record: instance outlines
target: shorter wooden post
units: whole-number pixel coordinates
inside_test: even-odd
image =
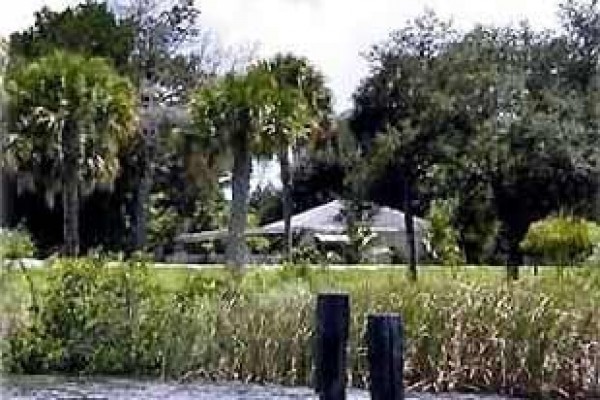
[[[404,364],[403,353],[403,334],[402,321],[400,316],[396,314],[373,314],[368,316],[367,329],[368,353],[368,357],[370,368],[370,391],[372,400],[404,400],[403,373]]]
[[[316,322],[315,375],[315,389],[321,400],[345,400],[347,346],[349,322],[349,295],[336,293],[338,294],[319,294],[317,299]]]

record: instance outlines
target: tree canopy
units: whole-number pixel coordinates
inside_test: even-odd
[[[505,28],[477,27],[463,35],[429,12],[390,35],[390,40],[374,47],[368,55],[372,70],[356,92],[351,125],[371,169],[369,177],[370,198],[399,208],[416,207],[415,212],[424,212],[431,198],[456,198],[460,240],[469,260],[479,262],[490,247],[490,239],[496,241],[493,252],[505,253],[510,264],[521,263],[519,244],[531,222],[561,208],[567,208],[580,215],[594,215],[593,205],[599,189],[598,148],[598,45],[597,24],[599,14],[596,1],[589,5],[569,1],[561,6],[561,20],[565,28],[562,32],[536,31],[526,24]],[[390,192],[389,187],[404,188]]]
[[[63,211],[66,217],[77,219],[78,210],[69,209],[65,196],[70,193],[72,202],[79,202],[78,190],[87,190],[97,182],[106,182],[115,179],[119,167],[118,158],[119,150],[129,142],[135,133],[135,99],[132,87],[128,80],[117,75],[113,68],[102,59],[75,55],[59,51],[33,61],[24,68],[11,72],[7,89],[9,97],[8,118],[11,131],[3,154],[9,158],[8,162],[20,170],[31,173],[36,183],[44,189],[52,203],[56,191],[61,189],[63,193]],[[67,251],[74,253],[79,244],[76,236],[68,246],[74,246]],[[65,231],[65,236],[77,234]],[[78,230],[76,222],[72,229]]]
[[[290,143],[293,136],[299,134],[308,127],[308,117],[307,106],[299,90],[281,86],[269,68],[262,63],[241,74],[230,74],[200,89],[193,98],[190,107],[194,128],[194,135],[200,148],[213,165],[223,159],[232,161],[232,204],[229,225],[228,262],[239,269],[245,263],[245,231],[247,216],[252,155],[269,158],[281,147],[282,143]]]
[[[21,32],[15,32],[10,37],[10,51],[16,62],[22,59],[30,61],[41,56],[47,55],[58,49],[62,49],[89,56],[104,57],[112,62],[113,66],[121,70],[126,70],[133,47],[133,41],[135,33],[133,25],[127,21],[119,21],[111,11],[106,3],[89,1],[73,7],[67,7],[64,11],[58,12],[52,11],[46,7],[35,13],[35,23],[29,28]]]

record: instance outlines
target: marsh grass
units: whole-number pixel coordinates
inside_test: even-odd
[[[404,319],[406,340],[406,385],[415,390],[440,391],[478,391],[537,397],[591,398],[600,396],[598,377],[600,370],[600,269],[569,269],[559,278],[549,271],[538,276],[526,272],[518,282],[507,284],[503,270],[491,268],[466,268],[456,271],[433,269],[423,272],[418,283],[408,282],[402,269],[385,269],[374,271],[317,269],[296,274],[288,270],[250,271],[243,277],[233,277],[224,271],[156,271],[138,264],[139,273],[149,278],[133,280],[110,279],[112,287],[100,285],[106,293],[97,292],[96,299],[81,297],[77,301],[101,303],[109,316],[128,315],[129,320],[119,325],[144,327],[133,331],[108,331],[102,342],[114,343],[103,349],[104,354],[113,355],[94,367],[84,366],[83,372],[142,374],[181,379],[236,380],[310,386],[312,378],[312,340],[314,332],[314,307],[316,294],[323,291],[344,291],[351,295],[351,329],[348,373],[350,385],[364,388],[368,382],[366,355],[364,340],[366,315],[373,312],[399,312]],[[35,317],[29,316],[12,329],[7,342],[14,343],[15,338],[41,341],[57,339],[41,329],[31,338]],[[119,294],[135,289],[140,293],[136,314],[117,312],[107,305],[119,305]],[[61,283],[48,278],[55,286],[35,277],[42,287],[42,309],[51,295],[61,294]],[[9,346],[6,358],[8,366],[27,366],[26,353],[21,354]],[[130,352],[133,347],[137,356],[135,365],[118,368],[119,353]],[[140,282],[147,282],[152,291],[126,287]],[[124,340],[123,336],[135,331],[135,340]],[[54,372],[52,363],[46,363],[47,370],[34,372]],[[88,322],[103,319],[107,316],[97,315]],[[65,317],[55,310],[54,319]],[[82,372],[68,369],[60,372]],[[139,306],[152,303],[152,308]],[[94,279],[103,279],[101,273]]]

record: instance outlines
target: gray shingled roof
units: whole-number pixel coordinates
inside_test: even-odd
[[[341,214],[343,207],[343,201],[335,200],[292,216],[292,230],[296,232],[310,232],[328,234],[345,234],[346,226]],[[371,230],[376,233],[391,232],[405,232],[404,213],[387,207],[379,207],[371,222]],[[183,234],[178,237],[178,241],[185,242],[195,242],[201,240],[223,238],[227,237],[227,229]],[[284,222],[282,220],[257,228],[246,229],[246,235],[284,235]],[[416,233],[423,232],[427,221],[415,217],[415,229]]]
[[[346,229],[346,225],[341,215],[344,206],[340,200],[335,200],[293,216],[291,223],[293,231],[306,231],[326,233],[343,233]],[[386,207],[379,207],[371,222],[371,229],[375,232],[405,232],[404,216],[403,212]],[[260,230],[266,234],[284,234],[284,222],[281,220],[264,226]],[[425,221],[419,218],[415,218],[415,230],[419,231],[423,229],[425,225]]]

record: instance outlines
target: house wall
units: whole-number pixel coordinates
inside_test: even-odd
[[[408,253],[409,255],[406,233],[404,232],[378,232],[378,245],[396,249],[400,254],[403,261],[408,261]],[[428,255],[424,243],[424,237],[422,232],[415,232],[415,237],[417,257],[417,261],[420,262],[428,259]]]

